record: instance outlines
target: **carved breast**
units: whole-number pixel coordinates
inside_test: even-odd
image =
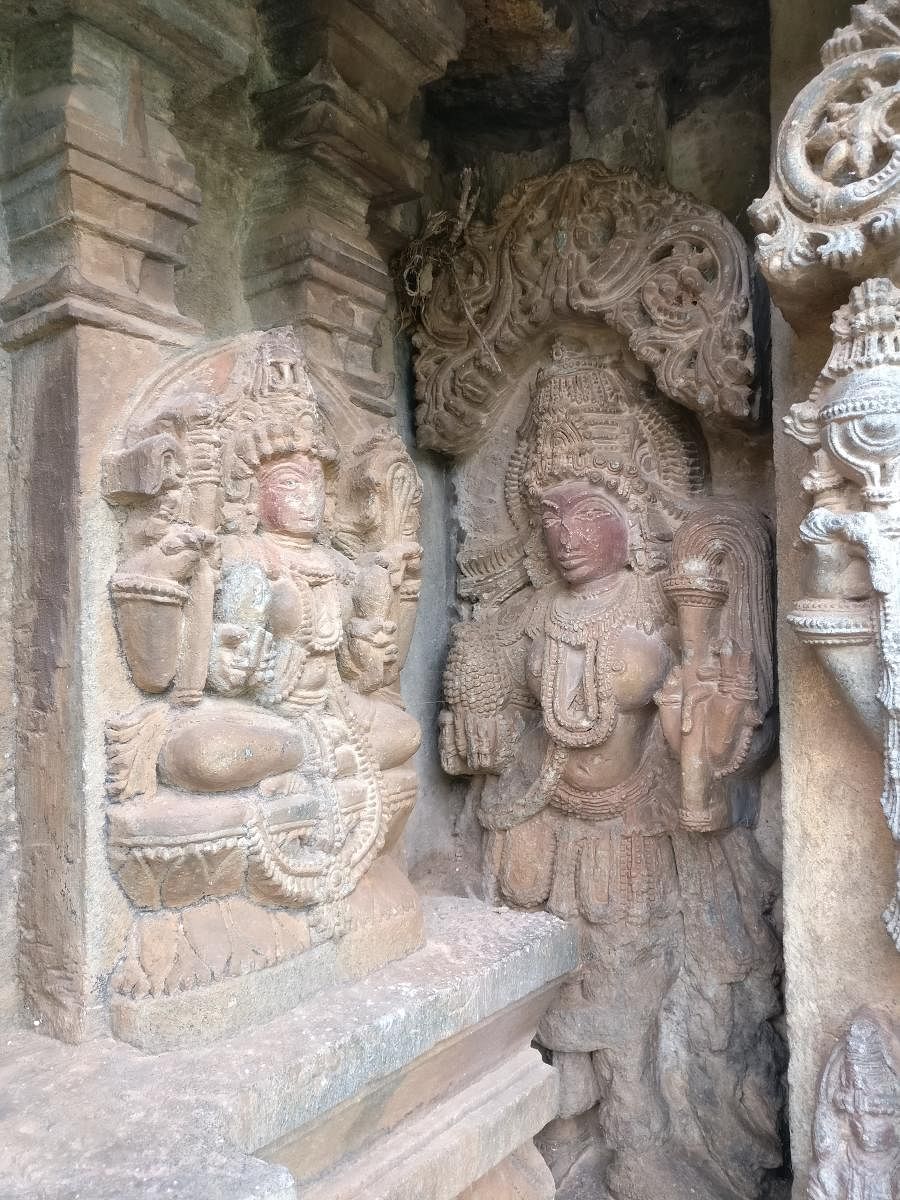
[[[660,635],[648,635],[633,627],[624,627],[610,640],[607,678],[600,679],[594,673],[591,683],[598,695],[610,695],[619,711],[632,711],[645,707],[660,688],[668,672],[671,655]],[[567,694],[567,707],[585,707],[585,648],[563,644],[559,647],[560,657],[560,672]],[[528,689],[540,700],[545,656],[545,634],[532,639],[526,661]]]

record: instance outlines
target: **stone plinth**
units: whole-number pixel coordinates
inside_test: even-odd
[[[427,904],[427,944],[419,951],[355,984],[324,993],[257,1029],[195,1050],[148,1056],[108,1038],[75,1048],[25,1033],[9,1040],[0,1059],[0,1090],[7,1100],[0,1118],[0,1194],[6,1199],[154,1200],[183,1195],[196,1200],[343,1200],[362,1196],[398,1200],[452,1200],[509,1159],[496,1178],[535,1181],[527,1195],[537,1200],[546,1194],[529,1139],[557,1113],[558,1076],[529,1045],[538,1021],[576,958],[574,942],[562,923],[544,914],[523,914],[454,898]]]

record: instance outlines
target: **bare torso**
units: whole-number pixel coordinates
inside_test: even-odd
[[[609,728],[600,720],[587,745],[570,746],[563,775],[566,782],[582,790],[608,789],[626,780],[638,767],[657,718],[653,697],[662,685],[669,669],[671,658],[667,644],[659,633],[646,633],[632,626],[624,626],[608,634],[605,674],[597,673],[594,685],[599,706],[607,705],[610,713]],[[583,647],[559,644],[559,666],[554,681],[561,708],[576,720],[586,703],[586,652]],[[539,634],[531,639],[526,661],[528,687],[538,698],[545,697],[546,635]]]

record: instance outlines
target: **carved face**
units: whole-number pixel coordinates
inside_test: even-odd
[[[900,1138],[895,1117],[869,1114],[854,1114],[849,1122],[854,1139],[862,1150],[869,1153],[900,1152]]]
[[[573,482],[546,489],[541,496],[541,518],[546,543],[552,560],[568,584],[576,584],[613,574],[623,569],[628,563],[628,523],[622,508],[604,491],[587,483]]]
[[[259,509],[261,524],[266,530],[298,535],[314,536],[321,529],[326,503],[325,480],[321,462],[316,458],[298,455],[290,459],[284,459],[265,469],[261,474],[259,485]]]

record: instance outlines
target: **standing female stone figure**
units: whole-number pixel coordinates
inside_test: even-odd
[[[709,498],[703,440],[689,419],[625,371],[621,349],[586,356],[557,343],[551,363],[539,373],[506,480],[507,505],[524,538],[531,586],[457,627],[445,677],[442,754],[448,772],[480,776],[478,815],[487,832],[487,868],[499,899],[526,908],[544,908],[578,925],[583,967],[542,1023],[540,1037],[562,1074],[561,1118],[545,1139],[558,1181],[573,1168],[597,1180],[596,1195],[633,1200],[745,1200],[765,1194],[766,1173],[782,1160],[777,1132],[777,1039],[768,1021],[779,1009],[774,979],[778,948],[766,918],[775,884],[749,827],[756,815],[752,773],[771,744],[772,679],[768,535],[761,517],[743,504]]]

